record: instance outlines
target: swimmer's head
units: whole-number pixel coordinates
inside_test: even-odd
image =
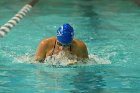
[[[57,33],[57,41],[62,44],[67,45],[69,45],[72,41],[74,36],[74,32],[73,27],[72,27],[68,24],[64,24],[58,28]]]

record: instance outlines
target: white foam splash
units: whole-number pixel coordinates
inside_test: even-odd
[[[89,65],[104,64],[111,64],[111,61],[107,59],[99,57],[99,56],[91,54],[89,55],[89,59],[84,60],[82,59],[77,58],[77,57],[70,54],[68,55],[66,55],[66,53],[62,51],[62,52],[59,53],[59,54],[51,56],[49,56],[45,59],[44,64],[49,65],[59,65],[63,66],[72,65],[85,65],[85,64]],[[33,56],[29,55],[30,54],[26,54],[23,56],[18,56],[14,57],[13,63],[37,63],[33,60]]]
[[[22,56],[18,56],[14,57],[13,61],[11,62],[14,63],[35,63],[35,61],[34,61],[32,56],[26,53],[26,54]]]
[[[76,62],[76,65],[79,59],[77,57],[70,54],[66,54],[66,53],[62,51],[63,52],[58,53],[60,54],[49,56],[45,59],[45,63],[49,65],[60,65],[67,66],[65,65],[75,64]]]
[[[90,64],[111,64],[111,61],[108,59],[99,57],[99,56],[91,54],[90,56],[89,54],[89,59],[87,63]]]
[[[53,55],[51,58],[50,56],[46,58],[45,63],[49,65],[60,65],[64,66],[71,65],[75,64],[75,63],[79,65],[80,64],[85,64],[85,63],[89,65],[102,64],[111,64],[111,61],[107,59],[103,58],[100,58],[99,56],[91,54],[90,56],[89,54],[89,59],[84,60],[82,59],[77,58],[76,56],[70,55],[65,55],[65,53],[63,52],[61,52],[57,55]]]

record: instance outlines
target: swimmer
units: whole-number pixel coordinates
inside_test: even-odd
[[[56,37],[51,37],[47,39],[42,40],[38,46],[37,50],[36,51],[35,57],[35,61],[40,62],[44,62],[45,58],[49,57],[48,56],[52,57],[50,56],[56,55],[62,51],[66,53],[65,54],[66,56],[70,54],[76,56],[78,58],[83,59],[87,59],[88,57],[88,53],[86,45],[81,41],[77,39],[74,39],[74,32],[73,27],[72,27],[68,24],[64,24],[58,28],[56,35]],[[77,63],[75,62],[69,62],[69,65]]]

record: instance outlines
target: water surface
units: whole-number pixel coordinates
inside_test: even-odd
[[[119,0],[115,1],[109,0],[72,0],[68,1],[62,0],[41,0],[31,11],[18,25],[13,28],[11,32],[7,34],[4,38],[0,39],[0,92],[3,93],[47,93],[111,93],[139,93],[140,89],[140,74],[139,66],[140,57],[139,59],[140,51],[140,39],[138,38],[140,34],[140,11],[139,2],[136,0]],[[43,38],[47,38],[56,35],[56,31],[59,26],[64,23],[70,23],[74,27],[75,31],[75,38],[82,40],[87,45],[89,53],[90,59],[90,64],[83,65],[65,66],[52,66],[45,64],[30,64],[38,44]],[[2,25],[6,22],[20,10],[29,0],[0,0],[0,25]]]

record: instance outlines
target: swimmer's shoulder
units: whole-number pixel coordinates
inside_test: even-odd
[[[54,42],[56,41],[56,37],[49,37],[51,38],[46,38],[41,41],[40,43],[42,46],[46,45],[50,45]]]
[[[74,46],[85,47],[86,47],[85,43],[82,41],[77,39],[73,39],[73,42],[72,42]]]
[[[80,40],[76,39],[73,40],[72,49],[77,56],[81,58],[88,58],[88,53],[87,48],[84,42]]]

